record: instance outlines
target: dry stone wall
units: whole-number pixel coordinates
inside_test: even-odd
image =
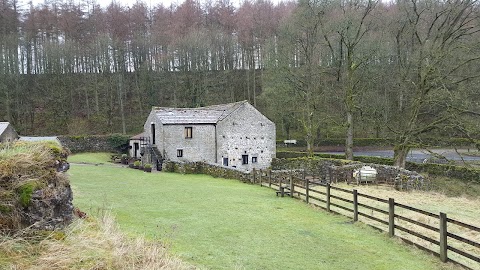
[[[252,175],[244,171],[237,169],[228,167],[224,167],[213,164],[209,164],[201,162],[188,162],[182,163],[165,160],[162,167],[164,171],[171,172],[186,174],[206,174],[215,177],[219,177],[229,179],[236,179],[245,182],[252,182]]]
[[[421,175],[415,172],[393,166],[374,164],[360,163],[362,162],[334,159],[300,157],[302,158],[276,159],[272,160],[272,170],[279,170],[304,169],[306,174],[322,181],[333,183],[342,182],[353,182],[357,181],[353,177],[353,172],[367,165],[377,170],[377,175],[375,181],[377,183],[387,184],[393,186],[399,190],[410,190],[414,189],[427,190],[430,186],[430,182]]]
[[[59,136],[58,138],[64,147],[68,148],[72,153],[93,152],[126,152],[128,147],[129,136],[125,135],[118,135],[115,134],[111,135],[100,135],[78,136]]]

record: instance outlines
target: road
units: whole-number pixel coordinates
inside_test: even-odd
[[[464,160],[469,162],[474,161],[480,161],[480,156],[475,156],[463,155],[469,151],[466,149],[460,149],[458,150],[461,155],[460,155],[453,149],[436,149],[430,150],[434,153],[444,156],[447,160],[458,161]],[[407,157],[407,161],[418,162],[422,162],[426,159],[432,157],[432,154],[425,150],[418,149],[414,149],[410,151]],[[370,156],[388,158],[393,158],[393,150],[370,150],[366,151],[355,151],[353,155],[360,156]],[[344,152],[322,152],[320,153],[335,154],[344,154]]]

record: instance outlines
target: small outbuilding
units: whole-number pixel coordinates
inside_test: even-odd
[[[145,136],[143,132],[134,136],[129,139],[129,156],[137,159],[141,157],[144,150],[145,150],[146,142],[147,141]]]
[[[0,143],[5,143],[12,142],[18,139],[19,137],[17,133],[13,127],[9,122],[0,122]]]
[[[243,170],[250,170],[256,168],[268,168],[276,154],[276,131],[275,124],[246,101],[195,108],[178,108],[154,107],[145,122],[143,135],[147,144],[146,151],[150,150],[159,158],[179,162],[195,162],[199,161],[229,167],[233,167]]]

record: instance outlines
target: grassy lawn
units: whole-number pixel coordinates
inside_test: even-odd
[[[347,218],[326,213],[294,199],[276,197],[273,190],[241,183],[234,180],[217,179],[203,175],[183,175],[167,173],[146,174],[140,171],[126,168],[105,166],[73,165],[69,172],[74,192],[74,203],[84,211],[94,215],[100,209],[107,209],[114,213],[121,228],[132,235],[144,234],[150,239],[157,239],[165,242],[173,253],[181,258],[202,268],[217,269],[454,269],[451,265],[440,263],[437,259],[413,248],[402,245],[371,229],[360,224],[351,224]]]
[[[68,161],[71,163],[83,163],[100,164],[104,164],[110,162],[111,153],[106,153],[100,152],[102,153],[85,153],[75,154],[68,157]]]

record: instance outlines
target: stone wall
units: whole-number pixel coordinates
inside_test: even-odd
[[[300,185],[305,184],[299,179],[302,179],[304,171],[302,170],[254,170],[247,172],[235,168],[219,166],[216,164],[209,164],[201,162],[193,162],[181,163],[169,161],[164,161],[163,165],[164,171],[186,174],[204,174],[216,177],[228,179],[235,179],[247,183],[258,184],[261,182],[266,183],[270,181],[273,184],[278,184],[280,181],[285,184],[289,182],[292,175],[294,178],[294,182]]]
[[[113,134],[113,135],[73,136],[59,136],[58,138],[62,144],[62,146],[68,148],[72,153],[91,152],[126,152],[128,148],[128,141],[130,136],[124,135]]]
[[[239,180],[243,182],[253,182],[253,178],[252,174],[234,168],[224,167],[219,166],[214,164],[209,164],[201,162],[188,162],[182,163],[170,161],[164,161],[163,166],[162,165],[163,170],[169,172],[173,172],[185,174],[204,174],[209,175],[215,177],[219,177],[229,179],[235,179]]]
[[[71,222],[73,218],[72,191],[68,179],[64,173],[69,167],[66,160],[68,153],[65,149],[60,148],[58,144],[51,142],[36,142],[34,143],[22,143],[3,150],[12,153],[0,159],[0,166],[4,169],[0,175],[0,233],[4,232],[8,233],[17,231],[26,228],[32,228],[42,230],[52,230],[63,228]]]
[[[272,163],[273,170],[254,170],[247,172],[233,168],[198,162],[179,163],[166,160],[163,164],[164,171],[181,173],[186,174],[203,174],[230,179],[236,179],[244,182],[257,183],[263,178],[262,182],[267,182],[269,177],[274,184],[279,182],[288,183],[291,176],[297,179],[301,179],[305,176],[327,183],[350,182],[357,182],[353,177],[353,171],[367,165],[377,170],[376,184],[385,184],[393,186],[398,190],[406,191],[411,190],[426,190],[430,188],[429,181],[419,174],[415,172],[391,166],[374,164],[368,164],[352,161],[333,159],[305,158],[297,158],[293,159],[274,159]]]
[[[218,122],[216,130],[218,147],[217,151],[218,163],[221,165],[224,158],[228,160],[228,167],[234,167],[247,171],[254,169],[264,169],[270,166],[272,158],[274,158],[276,153],[276,146],[275,141],[276,133],[275,124],[263,115],[250,104],[246,103],[226,117]],[[248,164],[243,164],[243,155],[248,160]]]
[[[42,189],[37,190],[32,193],[29,205],[25,208],[22,214],[22,223],[35,229],[44,230],[53,230],[63,228],[71,222],[73,218],[73,206],[72,202],[73,198],[72,191],[69,183],[65,176],[58,172],[56,183],[52,183]]]
[[[416,172],[392,166],[375,164],[370,164],[353,161],[334,159],[319,158],[315,157],[311,158],[301,157],[302,158],[278,159],[273,159],[272,166],[272,170],[283,170],[300,169],[305,170],[305,175],[313,177],[322,181],[333,183],[342,182],[353,182],[357,181],[353,177],[353,171],[361,168],[364,166],[369,166],[377,169],[377,175],[375,181],[378,184],[385,184],[393,186],[399,190],[403,190],[420,189],[425,190],[429,188],[429,181]]]
[[[216,163],[216,150],[215,129],[215,125],[211,124],[196,124],[194,125],[163,125],[163,130],[164,158],[174,161],[183,162],[196,162],[201,161],[207,163]],[[185,130],[187,127],[192,129],[192,138],[186,138],[185,134]],[[182,157],[177,157],[177,151],[182,149]]]

